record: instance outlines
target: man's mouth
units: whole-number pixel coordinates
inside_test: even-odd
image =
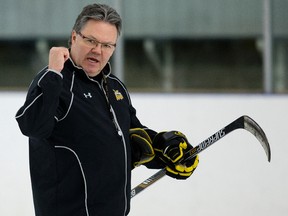
[[[96,58],[92,57],[88,57],[87,60],[92,63],[99,63],[99,60]]]

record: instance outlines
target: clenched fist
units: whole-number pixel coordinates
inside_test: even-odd
[[[69,51],[67,48],[63,47],[53,47],[50,49],[49,56],[49,60],[48,69],[55,70],[53,71],[61,72],[64,66],[65,61],[69,58]]]

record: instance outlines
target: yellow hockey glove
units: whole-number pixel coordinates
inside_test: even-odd
[[[190,144],[185,135],[178,131],[170,131],[168,132],[162,132],[157,134],[153,140],[153,145],[156,155],[165,163],[166,167],[166,174],[173,178],[180,179],[185,179],[191,176],[194,171],[198,165],[199,160],[199,156],[194,157],[186,161],[187,160],[184,159],[188,157],[184,154],[194,147]]]

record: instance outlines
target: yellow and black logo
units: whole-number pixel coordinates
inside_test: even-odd
[[[120,90],[115,90],[113,89],[115,96],[117,101],[121,100],[125,99],[124,98],[121,92],[118,91]]]

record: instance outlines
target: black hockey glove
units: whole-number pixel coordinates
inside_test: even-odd
[[[185,179],[191,176],[194,171],[198,165],[199,159],[198,155],[195,157],[184,162],[182,161],[186,158],[185,155],[186,152],[193,148],[189,143],[185,135],[178,131],[171,131],[167,132],[162,132],[157,134],[153,140],[153,146],[156,154],[166,165],[166,174],[173,178],[180,179]]]
[[[134,168],[143,164],[152,161],[155,156],[154,150],[152,146],[152,141],[150,137],[146,131],[144,129],[140,128],[134,128],[129,130],[130,141],[132,154],[132,168]]]

